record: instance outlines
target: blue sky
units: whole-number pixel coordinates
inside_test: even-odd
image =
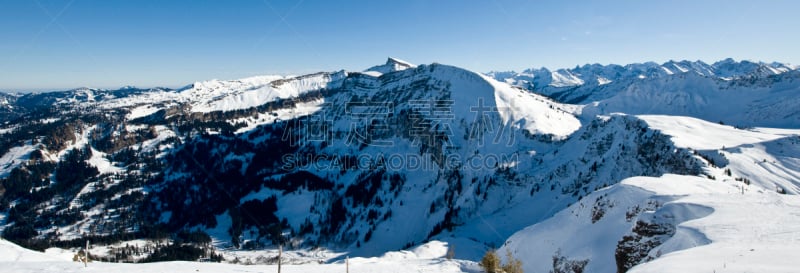
[[[800,22],[797,18],[800,0],[750,1],[543,1],[497,0],[480,1],[432,0],[327,1],[317,0],[168,1],[160,0],[0,0],[0,91],[64,89],[83,87],[114,88],[126,85],[175,87],[210,79],[231,79],[264,74],[297,74],[344,69],[357,71],[384,62],[389,55],[415,63],[446,63],[478,71],[519,70],[530,67],[564,68],[587,63],[624,63],[686,59],[711,62],[727,58],[800,63]]]

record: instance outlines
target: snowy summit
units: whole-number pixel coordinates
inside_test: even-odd
[[[411,68],[415,68],[417,66],[410,63],[393,57],[389,57],[385,64],[381,65],[374,66],[364,71],[366,73],[375,76],[379,76],[383,74],[399,71]]]

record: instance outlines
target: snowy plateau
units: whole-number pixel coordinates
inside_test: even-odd
[[[525,272],[792,272],[800,271],[800,73],[790,64],[726,60],[711,64],[695,61],[617,65],[585,65],[569,69],[479,73],[444,64],[417,65],[391,57],[385,63],[360,71],[332,71],[299,76],[268,76],[197,82],[179,89],[126,87],[118,90],[84,88],[44,93],[0,94],[0,272],[277,272],[373,272],[484,272],[479,262],[488,250],[496,250],[503,263],[517,258]],[[88,240],[90,264],[79,263]]]

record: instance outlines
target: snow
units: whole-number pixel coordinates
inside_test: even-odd
[[[766,78],[775,75],[794,74],[786,72],[795,71],[796,67],[786,64],[743,61],[739,62],[729,59],[709,65],[701,61],[671,61],[661,64],[651,62],[630,64],[623,66],[612,64],[607,65],[589,64],[568,69],[559,69],[552,72],[546,68],[528,69],[522,72],[494,72],[486,74],[500,81],[508,83],[538,93],[550,96],[562,102],[585,103],[606,99],[633,86],[642,84],[649,85],[651,80],[681,78],[691,74],[713,80],[736,82],[736,80],[748,81],[752,77]],[[738,107],[728,106],[734,109]]]
[[[144,105],[142,106],[136,107],[130,110],[130,112],[126,117],[127,120],[132,120],[138,118],[147,116],[157,112],[157,111],[161,110],[161,108],[155,107],[152,105]]]
[[[480,114],[492,114],[496,112],[501,118],[502,126],[511,126],[524,129],[533,134],[552,134],[558,138],[562,138],[577,130],[580,126],[579,120],[572,114],[570,106],[555,102],[543,96],[534,94],[498,81],[482,74],[455,67],[437,64],[432,72],[434,78],[449,82],[452,93],[449,98],[453,100],[452,113],[455,117],[466,117],[472,120]],[[482,107],[493,110],[475,110]]]
[[[800,249],[800,201],[796,196],[778,194],[770,190],[749,190],[741,193],[736,183],[718,182],[699,177],[672,175],[667,175],[660,177],[636,177],[627,179],[621,183],[592,194],[549,219],[525,229],[510,237],[500,251],[511,250],[514,256],[522,260],[525,272],[545,272],[550,269],[549,259],[558,249],[569,259],[590,259],[585,272],[616,272],[614,253],[617,243],[631,228],[634,221],[626,221],[625,214],[635,205],[646,207],[649,202],[663,202],[661,207],[650,207],[651,211],[640,214],[639,218],[647,216],[671,220],[677,226],[675,235],[649,253],[661,257],[634,268],[631,272],[792,272],[796,267],[794,256]],[[595,201],[600,196],[612,202],[613,207],[607,209],[604,216],[594,224],[591,220],[592,210]]]
[[[587,117],[618,112],[639,115],[660,115],[689,116],[715,122],[722,122],[740,127],[763,127],[796,128],[800,127],[800,93],[795,80],[796,75],[782,74],[774,78],[786,77],[775,83],[770,83],[776,79],[752,82],[741,80],[727,82],[693,73],[684,73],[671,78],[656,78],[618,86],[611,84],[594,92],[585,94],[591,98],[597,99],[597,103],[590,103],[583,108],[583,114]]]
[[[97,125],[93,125],[95,126],[81,128],[82,132],[75,131],[73,132],[75,140],[71,142],[63,149],[59,151],[53,151],[55,158],[50,158],[56,161],[60,161],[60,159],[64,157],[67,153],[74,149],[81,149],[85,147],[85,146],[89,144],[89,136],[92,131],[96,129]]]
[[[92,166],[96,167],[101,174],[116,173],[120,173],[125,171],[122,167],[114,166],[108,159],[106,153],[96,150],[92,147],[92,157],[88,161]]]
[[[676,146],[698,150],[706,155],[718,158],[716,164],[723,168],[732,169],[733,176],[748,178],[753,183],[766,189],[773,190],[780,188],[794,194],[800,193],[800,129],[774,129],[762,128],[754,130],[743,130],[698,119],[686,117],[660,116],[646,116],[637,116],[649,124],[651,128],[659,130],[670,136]],[[715,175],[726,180],[718,169]]]
[[[278,200],[278,206],[279,210],[274,214],[280,218],[292,219],[293,222],[288,223],[292,226],[301,226],[303,219],[299,217],[291,217],[291,216],[307,214],[309,210],[313,207],[315,195],[311,194],[305,194],[302,190],[295,193],[286,195]]]
[[[730,190],[717,185],[713,190],[691,192],[692,188],[666,189],[663,184],[670,183],[684,183],[677,179],[670,181],[651,181],[634,185],[659,193],[674,190],[669,194],[685,194],[689,195],[676,201],[690,204],[695,204],[712,208],[714,213],[696,220],[684,222],[679,226],[685,229],[698,231],[710,240],[710,244],[675,252],[667,250],[661,258],[634,268],[631,272],[789,272],[796,271],[796,254],[800,249],[800,200],[797,196],[781,195],[771,191],[749,191],[744,194],[722,191]],[[674,242],[690,239],[688,233],[675,233],[677,234],[663,245],[669,246]],[[704,181],[694,181],[694,187],[711,183]]]
[[[8,267],[17,264],[27,263],[42,266],[49,262],[60,262],[64,260],[37,252],[23,248],[3,239],[0,239],[0,265],[1,263],[0,270],[8,272],[18,272],[20,271],[12,270]],[[43,271],[46,267],[42,267]]]
[[[791,129],[771,128],[758,127],[749,129],[751,131],[775,135],[790,136],[795,136],[800,135],[800,129]]]
[[[16,127],[12,127],[8,128],[0,128],[0,135],[9,133],[13,131],[13,130],[17,128]]]
[[[162,143],[169,139],[178,136],[174,131],[167,127],[162,125],[156,125],[155,129],[157,133],[157,137],[154,139],[147,140],[143,142],[139,145],[143,151],[147,151],[160,150],[163,148],[167,148],[165,144],[162,148]]]
[[[672,65],[682,73],[684,73],[690,70],[687,70],[689,69],[684,68],[677,64],[674,64]]]
[[[498,82],[488,77],[482,76],[486,81],[490,83],[495,90],[495,102],[498,108],[504,124],[511,124],[518,128],[524,129],[533,134],[551,134],[563,139],[580,128],[581,124],[579,120],[573,115],[567,111],[561,110],[557,103],[551,101],[543,97],[526,92],[520,89],[513,88],[507,84]],[[554,111],[552,108],[559,109]]]
[[[308,75],[295,77],[288,77],[272,75],[259,76],[234,80],[214,80],[197,82],[184,89],[177,91],[155,89],[141,94],[105,100],[98,102],[91,101],[87,104],[98,104],[101,109],[115,109],[125,107],[131,108],[126,119],[133,119],[149,115],[163,109],[182,104],[190,105],[190,111],[206,113],[216,111],[228,111],[246,109],[264,104],[279,99],[295,98],[305,93],[327,87],[344,76],[344,73],[317,73]]]
[[[258,113],[254,116],[247,117],[230,120],[228,122],[233,125],[244,122],[246,126],[237,130],[236,133],[238,134],[250,131],[262,125],[274,123],[276,121],[282,121],[295,119],[310,115],[322,109],[324,102],[325,101],[321,99],[308,102],[297,103],[294,108],[284,108],[272,111],[273,112]]]
[[[414,68],[417,66],[409,62],[393,57],[389,57],[386,63],[391,62],[399,66],[405,67],[406,69],[409,68]]]
[[[614,252],[622,236],[629,234],[637,219],[667,219],[677,227],[674,235],[649,253],[655,260],[635,268],[630,272],[792,272],[792,256],[800,247],[800,219],[797,213],[800,200],[797,195],[800,182],[800,129],[782,129],[764,128],[742,129],[689,117],[656,115],[634,116],[644,121],[649,127],[669,136],[676,147],[691,149],[714,159],[717,166],[707,166],[703,171],[717,178],[696,177],[667,174],[661,177],[634,177],[593,193],[549,218],[519,231],[507,239],[500,253],[510,250],[514,256],[522,260],[526,272],[546,272],[551,269],[551,257],[559,250],[570,259],[590,259],[585,272],[616,272]],[[596,223],[592,223],[593,208],[597,205],[598,200],[609,200],[604,216]],[[635,206],[644,209],[637,218],[626,220],[626,214]],[[504,214],[511,219],[522,216],[530,217],[531,213],[517,212],[508,209]],[[542,204],[530,201],[526,208],[543,208]],[[629,116],[618,114],[599,118],[605,120]],[[789,195],[778,194],[776,188],[784,189]],[[585,149],[568,142],[569,147],[580,150]],[[751,179],[750,185],[743,183],[739,178]],[[491,223],[499,223],[496,219],[486,219]],[[560,156],[570,158],[565,150]],[[724,170],[729,170],[732,175],[725,174]]]
[[[0,179],[9,175],[10,171],[17,167],[28,159],[30,153],[37,149],[37,146],[28,144],[26,145],[11,148],[7,153],[0,157]]]
[[[52,123],[60,120],[60,118],[49,118],[45,119],[39,120],[39,123],[46,124]]]
[[[555,71],[551,73],[552,81],[549,85],[556,87],[565,87],[583,85],[584,81],[576,75],[569,71],[565,70],[558,70],[560,71]]]
[[[293,98],[310,91],[318,90],[325,87],[330,83],[332,79],[330,75],[326,73],[319,73],[310,75],[293,78],[281,83],[275,82],[283,78],[275,77],[258,78],[258,81],[246,79],[237,81],[222,82],[218,81],[212,81],[195,84],[194,88],[183,92],[212,98],[211,100],[201,101],[192,104],[192,112],[228,111],[241,109],[245,109],[257,106],[279,99]]]
[[[715,179],[667,174],[661,177],[637,177],[626,179],[621,183],[595,192],[551,217],[516,233],[507,239],[501,253],[507,249],[523,261],[526,272],[545,272],[550,269],[552,255],[559,250],[570,259],[590,259],[586,272],[616,272],[614,253],[617,244],[633,227],[636,220],[626,220],[626,214],[635,206],[646,209],[638,218],[668,219],[677,226],[675,235],[649,253],[655,257],[661,257],[635,268],[633,272],[789,272],[792,265],[790,257],[800,246],[800,221],[797,213],[800,200],[797,195],[800,176],[800,130],[761,128],[745,130],[689,117],[643,115],[635,117],[646,122],[649,127],[669,136],[676,147],[693,149],[716,159],[718,167],[708,166],[703,171],[716,177]],[[595,223],[591,222],[592,211],[598,199],[610,200],[603,217]],[[743,177],[753,181],[749,185],[735,179]],[[776,187],[784,189],[789,195],[777,194]],[[731,170],[731,177],[724,173],[724,169]],[[530,203],[529,207],[542,207],[535,203]],[[508,215],[522,215],[510,211]]]
[[[383,73],[376,71],[365,71],[361,73],[374,77],[380,77]]]
[[[71,261],[71,255],[67,252],[49,250],[45,253],[36,252],[19,247],[10,242],[0,239],[0,271],[20,273],[37,272],[118,272],[122,273],[127,272],[277,272],[277,265],[243,265],[220,263],[182,262],[167,262],[140,264],[135,264],[92,262],[86,267],[81,263]],[[344,272],[348,269],[352,272],[439,272],[443,273],[456,272],[478,272],[478,267],[475,262],[459,260],[448,260],[442,257],[447,245],[443,243],[434,241],[416,248],[412,251],[390,252],[381,257],[371,258],[358,258],[342,259],[331,263],[287,264],[282,265],[281,272],[291,273],[296,272],[310,273],[321,272]],[[104,250],[91,248],[90,253]]]
[[[672,136],[672,140],[677,146],[701,150],[708,149],[719,149],[722,147],[732,147],[750,144],[765,142],[781,138],[786,136],[737,129],[732,126],[708,122],[700,119],[689,117],[654,115],[639,115],[637,117],[645,121],[653,128]],[[794,131],[800,136],[800,130]]]
[[[604,85],[608,84],[612,82],[613,81],[603,77],[598,77],[597,79],[598,85]]]
[[[408,69],[418,67],[410,63],[393,57],[389,57],[384,65],[380,65],[374,66],[364,71],[364,73],[372,76],[377,77],[383,74],[400,71]]]

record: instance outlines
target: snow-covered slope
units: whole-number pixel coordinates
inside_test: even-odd
[[[36,147],[32,145],[28,144],[23,146],[13,147],[0,158],[0,178],[8,176],[10,172],[28,159],[30,155],[30,153],[36,149]]]
[[[766,78],[752,78],[726,81],[695,74],[687,73],[671,77],[637,82],[613,91],[610,97],[587,105],[582,111],[588,116],[617,112],[632,114],[652,114],[690,116],[714,122],[722,122],[741,127],[771,127],[794,128],[800,127],[800,72],[793,71]]]
[[[525,229],[510,237],[500,252],[510,250],[516,257],[521,258],[526,272],[544,272],[552,268],[552,257],[558,251],[570,260],[589,260],[586,272],[616,272],[619,259],[630,259],[643,263],[629,272],[792,272],[796,265],[793,257],[800,248],[798,226],[800,222],[795,212],[800,208],[800,201],[794,196],[782,195],[773,191],[753,187],[741,192],[741,183],[729,181],[714,181],[699,177],[666,175],[659,178],[636,177],[628,179],[617,185],[598,191],[547,220]],[[623,246],[637,254],[625,256]],[[622,243],[625,235],[633,238]]]
[[[288,78],[281,76],[260,76],[228,81],[214,80],[195,83],[181,90],[157,90],[136,95],[107,100],[97,104],[98,108],[115,109],[123,107],[132,107],[130,118],[137,118],[179,105],[186,107],[190,112],[209,113],[209,112],[243,110],[263,105],[277,100],[295,98],[308,92],[328,88],[330,84],[335,84],[346,75],[343,71],[336,73],[320,73]]]
[[[794,265],[789,256],[800,247],[800,242],[792,239],[800,222],[792,211],[797,210],[800,202],[796,195],[785,195],[780,193],[797,193],[800,179],[800,130],[783,130],[761,129],[743,130],[687,117],[659,116],[639,116],[648,126],[669,136],[676,146],[693,150],[697,158],[705,162],[704,177],[667,175],[657,178],[640,177],[627,179],[621,183],[595,192],[548,219],[518,232],[507,240],[504,247],[523,260],[527,272],[541,272],[552,268],[552,258],[557,251],[572,260],[589,260],[586,270],[590,272],[614,272],[624,260],[628,267],[653,260],[635,268],[630,272],[699,272],[732,270],[736,272],[751,270],[762,272],[787,272]]]
[[[753,184],[767,190],[778,190],[794,194],[800,194],[800,150],[800,129],[778,131],[756,128],[744,130],[687,117],[661,116],[639,116],[651,127],[671,136],[671,140],[679,147],[688,148],[705,157],[710,165],[717,170],[708,172],[720,179],[746,178]],[[725,174],[718,170],[729,170],[729,174]]]
[[[663,217],[676,216],[676,222],[680,223],[673,237],[665,241],[655,254],[661,254],[660,258],[633,268],[630,272],[789,272],[797,270],[796,254],[800,249],[799,231],[800,221],[797,213],[800,208],[800,200],[794,196],[780,195],[769,189],[764,191],[753,189],[742,194],[736,190],[738,185],[710,185],[705,181],[694,181],[695,185],[683,185],[668,180],[666,181],[650,181],[636,185],[659,194],[682,195],[689,195],[672,202],[679,206],[700,206],[697,210],[676,210],[664,212]],[[680,216],[699,219],[691,221],[681,222]],[[691,187],[708,187],[709,190],[698,191]],[[703,216],[702,210],[710,212],[707,216]],[[667,183],[679,184],[665,187]],[[670,202],[664,207],[669,209]]]
[[[320,73],[285,79],[281,77],[259,77],[244,79],[236,81],[212,81],[196,83],[190,88],[181,92],[182,97],[194,98],[191,106],[193,112],[205,112],[241,110],[259,106],[280,99],[296,98],[307,92],[332,87],[328,84],[335,84],[345,76],[344,72],[338,73]]]
[[[187,272],[273,272],[277,271],[277,265],[244,265],[192,262],[167,262],[140,264],[90,262],[85,268],[83,263],[72,261],[70,254],[60,255],[37,252],[23,248],[5,240],[0,239],[0,272],[30,273],[37,272]],[[380,257],[372,258],[351,258],[348,262],[344,260],[333,263],[326,264],[282,265],[281,272],[304,272],[313,273],[336,272],[370,272],[380,273],[399,272],[478,272],[478,267],[475,262],[444,259],[448,245],[434,241],[407,251],[390,252]]]

